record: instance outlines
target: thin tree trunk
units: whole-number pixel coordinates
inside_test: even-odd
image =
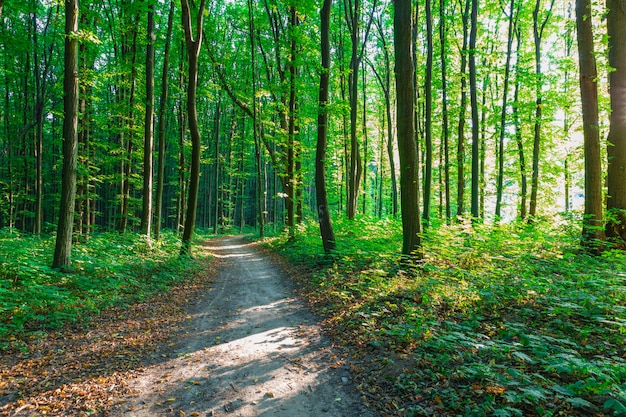
[[[130,93],[128,105],[127,129],[128,137],[126,140],[126,159],[124,162],[122,188],[122,200],[120,218],[118,229],[119,233],[124,233],[127,228],[129,216],[130,184],[130,178],[132,169],[134,129],[134,111],[137,71],[136,72],[137,49],[137,41],[139,16],[136,16],[134,23],[133,38],[130,52],[132,54],[130,64],[131,68],[130,81]],[[129,53],[127,50],[125,54]]]
[[[457,132],[458,137],[457,140],[457,216],[462,216],[464,212],[465,176],[465,133],[467,97],[467,77],[466,79],[469,23],[471,0],[465,0],[465,8],[462,16],[463,26],[463,44],[461,52],[461,94],[459,118]]]
[[[369,144],[367,129],[367,99],[366,76],[366,70],[365,65],[363,65],[362,72],[362,92],[363,96],[362,119],[362,132],[364,140],[363,161],[363,170],[362,174],[363,182],[363,192],[362,211],[363,215],[366,215],[367,201],[368,197],[367,184],[368,158]]]
[[[444,174],[443,178],[445,193],[445,214],[446,222],[449,224],[451,220],[450,181],[450,168],[449,145],[449,129],[447,87],[447,62],[446,58],[447,54],[446,29],[445,20],[446,16],[445,12],[446,6],[446,0],[440,0],[439,5],[440,5],[439,16],[440,23],[439,27],[440,41],[440,51],[442,94],[442,125]]]
[[[527,208],[526,204],[527,194],[527,183],[526,164],[521,125],[518,103],[519,103],[520,80],[519,61],[521,46],[521,30],[516,27],[516,61],[518,66],[515,77],[515,84],[513,112],[515,131],[515,139],[517,146],[520,170],[520,195],[519,220],[525,220],[527,215]]]
[[[315,167],[316,166],[315,178],[318,218],[322,242],[325,253],[331,252],[336,249],[336,244],[329,207],[328,206],[325,175],[325,168],[327,137],[328,118],[329,84],[330,58],[330,42],[329,38],[330,26],[330,17],[332,0],[324,0],[320,13],[321,21],[321,44],[322,70],[320,74],[320,80],[318,120],[318,130]]]
[[[174,8],[174,0],[170,1],[170,8],[168,17],[166,41],[163,60],[163,67],[161,79],[161,94],[160,105],[158,113],[158,159],[156,192],[154,218],[154,226],[153,230],[154,238],[159,240],[162,222],[163,198],[163,192],[165,177],[164,173],[165,167],[165,157],[166,143],[165,139],[166,123],[166,115],[168,96],[168,78],[170,54],[171,42],[173,28]]]
[[[478,0],[472,0],[471,15],[471,25],[469,43],[469,64],[470,86],[470,94],[472,125],[472,171],[471,194],[471,214],[474,219],[478,219],[480,214],[479,211],[479,150],[480,146],[479,135],[479,112],[477,95],[476,62],[476,45],[478,17]]]
[[[214,185],[215,203],[213,215],[214,224],[213,227],[213,232],[216,236],[218,232],[219,208],[219,203],[220,199],[219,192],[219,177],[220,171],[219,167],[220,153],[219,143],[221,126],[221,91],[218,95],[218,100],[216,104],[215,125],[214,124],[215,143],[214,147],[215,155],[215,163],[213,175],[214,179]]]
[[[509,86],[510,70],[514,32],[517,20],[517,12],[515,9],[515,0],[511,0],[510,4],[508,28],[507,48],[505,66],[505,72],[503,90],[499,137],[496,151],[498,168],[497,174],[496,197],[495,222],[500,221],[502,204],[504,176],[504,143],[506,128],[507,103]]]
[[[71,35],[78,31],[78,0],[65,0],[65,46],[64,63],[65,67],[64,76],[64,112],[63,135],[63,158],[61,198],[54,256],[52,266],[53,268],[68,269],[71,265],[71,253],[76,189],[77,167],[77,137],[78,115],[78,39]]]
[[[146,85],[146,102],[144,130],[143,171],[143,191],[142,200],[141,233],[149,238],[151,235],[153,203],[152,193],[153,189],[153,158],[154,136],[154,64],[155,52],[154,48],[155,36],[154,5],[154,1],[150,1],[148,6],[147,27],[147,37],[145,79]]]
[[[532,219],[537,213],[537,204],[539,180],[539,167],[541,148],[542,134],[541,136],[542,122],[543,94],[542,92],[543,80],[542,65],[541,61],[542,57],[541,45],[544,29],[549,19],[555,0],[551,0],[551,4],[547,10],[547,15],[541,24],[539,21],[539,16],[541,0],[536,0],[535,7],[533,13],[533,29],[535,52],[535,63],[536,79],[535,92],[536,96],[533,144],[532,174],[531,179],[531,193],[529,207],[529,215]]]
[[[615,70],[609,73],[609,85],[611,105],[610,124],[608,139],[609,144],[607,149],[608,157],[607,184],[608,188],[607,203],[608,220],[606,226],[606,234],[608,238],[616,240],[619,247],[624,247],[626,239],[626,109],[624,98],[624,91],[626,91],[626,55],[624,51],[626,47],[626,9],[622,0],[607,0],[606,5],[609,12],[607,16],[607,31],[609,38],[609,66]]]
[[[265,221],[263,203],[263,190],[264,178],[262,174],[261,139],[260,126],[256,96],[257,87],[256,82],[256,63],[255,26],[253,10],[253,0],[248,0],[249,35],[250,39],[251,53],[252,77],[252,109],[253,131],[253,136],[255,147],[255,155],[257,178],[256,194],[258,215],[259,235],[261,239],[264,237],[264,227]],[[293,218],[293,192],[292,190],[291,199],[292,220]],[[288,181],[293,177],[288,175]]]
[[[361,179],[362,164],[357,133],[357,103],[359,60],[360,28],[360,0],[346,0],[344,4],[345,8],[346,21],[349,29],[352,48],[351,50],[350,69],[348,77],[348,88],[350,108],[350,156],[348,182],[347,217],[351,220],[355,218],[357,208],[359,184]]]
[[[425,229],[429,226],[433,175],[433,152],[432,129],[432,86],[433,64],[433,46],[432,13],[432,6],[430,0],[425,0],[426,35],[427,41],[427,45],[426,70],[424,86],[425,94],[425,116],[424,120],[425,126],[425,155],[424,178],[424,192],[423,211],[422,215],[423,219],[423,225]]]

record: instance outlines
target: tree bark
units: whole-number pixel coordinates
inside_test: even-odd
[[[604,233],[602,219],[602,169],[600,143],[597,79],[597,71],[594,48],[591,0],[576,0],[576,24],[580,72],[579,79],[582,109],[584,141],[585,169],[585,208],[583,220],[582,241],[583,245],[593,250],[597,247],[598,241],[604,239]]]
[[[170,8],[168,17],[166,41],[163,60],[163,67],[161,79],[162,84],[161,89],[160,107],[158,113],[158,155],[157,178],[154,217],[154,226],[153,230],[154,238],[158,240],[160,236],[162,221],[163,197],[166,141],[165,142],[166,119],[166,113],[168,97],[168,78],[170,53],[174,13],[174,0],[170,1]]]
[[[73,35],[78,29],[78,0],[65,0],[65,12],[64,95],[63,150],[63,159],[61,197],[58,226],[52,268],[68,269],[71,265],[71,253],[75,203],[77,171],[77,137],[78,115],[78,39]]]
[[[442,94],[442,126],[444,175],[443,179],[445,192],[445,215],[446,221],[449,225],[451,218],[450,185],[450,168],[449,145],[449,129],[447,87],[447,62],[446,58],[447,54],[446,29],[445,20],[446,16],[445,12],[446,6],[446,0],[440,0],[439,4],[440,8],[439,19],[440,51]]]
[[[608,220],[606,226],[606,237],[617,241],[618,246],[624,246],[626,239],[626,99],[624,95],[626,88],[626,55],[624,51],[626,47],[626,10],[623,0],[607,0],[606,5],[609,11],[607,15],[607,31],[609,38],[609,66],[614,69],[609,75],[610,103],[611,108],[610,119],[610,125],[608,137],[608,159],[607,182],[608,189],[607,204]]]
[[[151,236],[153,203],[152,193],[153,189],[153,158],[154,136],[154,62],[155,52],[154,48],[155,36],[154,5],[152,1],[148,4],[147,31],[146,64],[145,72],[146,92],[146,102],[144,130],[143,171],[143,191],[142,200],[141,233],[149,237]]]
[[[508,28],[507,49],[506,56],[505,71],[501,112],[499,138],[496,151],[498,168],[497,174],[496,197],[495,222],[500,221],[502,204],[504,176],[504,143],[506,128],[507,103],[509,86],[510,70],[510,66],[514,33],[514,29],[517,19],[517,13],[515,9],[515,0],[510,0],[510,6]]]
[[[415,92],[414,87],[414,74],[412,40],[412,0],[394,0],[394,17],[395,64],[396,80],[397,108],[398,145],[400,158],[400,173],[401,209],[403,233],[403,244],[402,251],[403,255],[421,257],[419,251],[421,246],[419,204],[419,172],[417,150],[417,146],[415,142],[414,111]]]
[[[430,220],[430,213],[433,176],[433,152],[432,129],[432,87],[433,65],[433,46],[432,13],[432,6],[430,0],[425,0],[426,35],[427,41],[426,71],[424,84],[425,96],[425,117],[424,121],[425,135],[425,155],[424,178],[424,192],[423,211],[422,215],[424,224],[424,229],[428,227]]]
[[[471,118],[472,116],[472,171],[471,194],[471,214],[474,219],[478,219],[480,215],[479,210],[479,151],[480,146],[479,137],[479,113],[477,95],[476,62],[476,49],[478,4],[478,0],[472,0],[471,11],[471,25],[469,43],[469,64],[470,86]]]
[[[331,6],[332,0],[324,0],[320,13],[321,21],[321,47],[322,69],[320,75],[320,80],[318,120],[318,131],[315,166],[316,168],[315,175],[316,193],[318,217],[322,242],[325,253],[331,252],[336,249],[336,244],[329,207],[328,206],[325,173],[325,168],[327,136],[329,89],[330,53],[330,45],[329,34]]]
[[[259,236],[262,240],[264,236],[265,218],[263,203],[263,191],[264,177],[262,172],[261,133],[261,128],[258,113],[256,94],[257,89],[256,72],[256,61],[255,28],[253,8],[253,0],[248,0],[249,36],[251,51],[252,77],[252,107],[253,135],[255,147],[255,154],[257,181],[256,191],[259,231]],[[291,214],[293,222],[293,191],[291,188],[291,197],[289,201],[291,204]],[[288,175],[287,181],[289,181],[294,177]]]
[[[467,56],[469,32],[469,18],[470,14],[471,0],[465,0],[465,8],[462,16],[463,26],[463,43],[461,52],[461,93],[459,118],[457,132],[457,216],[462,216],[465,210],[464,206],[465,184],[465,134],[467,95],[467,80],[466,76],[467,62]]]
[[[192,242],[194,232],[197,208],[200,175],[201,153],[201,141],[197,115],[196,99],[198,75],[198,59],[203,37],[202,27],[206,0],[202,0],[197,12],[195,34],[192,27],[192,18],[188,0],[182,0],[182,17],[188,56],[189,69],[188,67],[187,108],[189,128],[192,144],[192,149],[190,173],[190,179],[187,202],[187,209],[182,240],[181,251],[181,256],[191,256]]]
[[[536,93],[534,130],[533,145],[532,173],[531,178],[531,193],[529,207],[529,215],[531,219],[537,214],[537,204],[539,181],[539,167],[541,148],[542,134],[541,136],[542,120],[543,94],[542,89],[543,83],[541,42],[543,37],[543,32],[548,21],[555,1],[551,0],[551,4],[547,10],[547,14],[543,22],[539,22],[539,16],[541,0],[536,0],[535,7],[533,13],[533,31],[535,47]]]

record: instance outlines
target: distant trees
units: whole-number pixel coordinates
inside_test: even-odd
[[[267,228],[287,228],[295,236],[298,223],[312,216],[381,217],[403,214],[419,200],[425,224],[452,223],[467,216],[480,220],[508,222],[563,213],[568,216],[584,215],[584,241],[604,238],[623,240],[620,123],[622,98],[616,93],[621,87],[621,3],[578,5],[579,61],[573,60],[564,46],[573,23],[568,5],[550,0],[486,2],[445,0],[412,2],[411,40],[412,73],[400,65],[408,52],[396,41],[405,23],[394,26],[395,9],[409,6],[389,0],[337,0],[320,8],[322,2],[271,0],[243,2],[214,1],[201,13],[190,3],[127,0],[119,2],[80,2],[80,28],[69,36],[78,47],[78,95],[75,202],[70,235],[81,239],[98,230],[160,234],[161,228],[183,228],[183,252],[187,254],[194,227],[220,232],[255,227],[261,236]],[[60,160],[66,135],[61,121],[72,119],[61,103],[70,98],[60,87],[66,69],[58,53],[63,25],[56,7],[43,1],[0,3],[0,226],[40,234],[54,229],[69,208]],[[597,13],[607,13],[608,42],[592,35],[601,31]],[[580,64],[580,102],[574,92],[576,64]],[[407,123],[407,93],[413,96],[412,124]],[[599,147],[610,122],[608,149]],[[407,253],[419,246],[419,239],[407,241]],[[610,96],[596,86],[610,81]],[[410,222],[412,240],[422,225]],[[602,190],[601,177],[606,169],[608,190]],[[322,33],[330,55],[320,46]],[[601,203],[606,197],[607,208],[603,217]]]

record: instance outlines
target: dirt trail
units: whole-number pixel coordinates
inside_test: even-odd
[[[317,325],[316,319],[303,304],[292,296],[291,285],[278,267],[252,244],[239,237],[224,237],[208,241],[207,248],[217,259],[214,285],[211,290],[199,300],[189,313],[185,337],[181,338],[168,354],[155,361],[155,365],[148,367],[129,383],[130,388],[138,392],[113,408],[111,416],[244,416],[286,416],[295,417],[314,416],[369,417],[375,415],[363,406],[351,382],[348,370],[336,356]]]

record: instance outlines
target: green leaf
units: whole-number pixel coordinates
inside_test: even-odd
[[[576,397],[572,398],[566,398],[566,401],[572,405],[574,407],[593,407],[593,404],[579,397]]]

